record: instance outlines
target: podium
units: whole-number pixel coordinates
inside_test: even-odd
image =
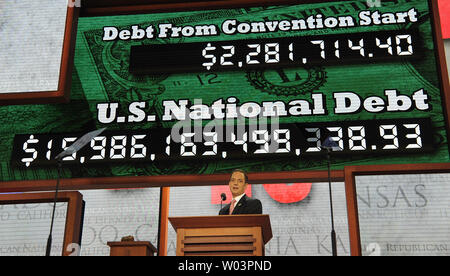
[[[110,246],[110,256],[153,256],[156,251],[156,249],[150,242],[146,241],[122,241],[118,242],[107,242],[107,245]]]
[[[272,237],[272,233],[269,215],[223,215],[221,216],[172,217],[168,217],[170,222],[177,233],[177,243],[176,256],[264,256],[264,246]]]

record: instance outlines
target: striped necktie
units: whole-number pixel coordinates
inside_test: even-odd
[[[229,213],[231,215],[232,214],[235,207],[236,200],[234,198],[231,202]]]

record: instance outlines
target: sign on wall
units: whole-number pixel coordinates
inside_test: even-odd
[[[394,4],[382,1],[380,5],[369,5],[367,1],[337,1],[324,3],[117,16],[79,18],[71,97],[71,102],[66,104],[2,107],[1,180],[27,180],[56,178],[54,157],[86,132],[106,127],[105,131],[79,152],[63,159],[66,177],[90,177],[226,173],[235,167],[253,172],[327,169],[323,142],[328,138],[340,149],[333,154],[333,170],[356,164],[378,164],[448,162],[449,156],[442,86],[432,21],[433,14],[427,1],[412,1]]]

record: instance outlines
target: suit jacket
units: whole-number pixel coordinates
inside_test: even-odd
[[[262,214],[262,205],[260,201],[261,200],[251,198],[245,195],[236,203],[236,204],[232,214]],[[219,211],[219,215],[228,215],[231,203],[230,203],[226,205]]]

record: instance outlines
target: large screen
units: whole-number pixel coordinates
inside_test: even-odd
[[[14,106],[1,107],[1,127],[2,181],[56,178],[55,157],[88,131],[107,128],[79,151],[62,159],[65,177],[91,177],[225,173],[235,168],[241,168],[251,172],[310,170],[326,170],[326,154],[332,144],[333,169],[341,169],[346,165],[450,162],[444,111],[443,86],[440,74],[431,2],[419,0],[400,3],[355,0],[289,5],[113,16],[79,18],[71,97],[69,104]]]
[[[0,46],[2,50],[0,53],[0,94],[48,91],[54,91],[58,89],[64,33],[68,0],[46,1],[33,1],[25,0],[20,2],[6,1],[0,2]],[[39,30],[39,35],[32,31]]]

